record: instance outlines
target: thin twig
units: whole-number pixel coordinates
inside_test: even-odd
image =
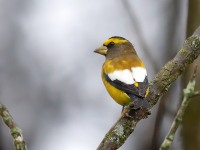
[[[180,50],[175,57],[175,58],[168,62],[159,72],[152,81],[149,86],[150,88],[149,93],[147,97],[147,99],[152,106],[154,106],[157,102],[160,97],[167,91],[172,83],[179,77],[189,64],[190,64],[199,56],[200,52],[200,27],[198,27],[194,34],[186,40]],[[108,132],[102,141],[97,149],[98,150],[115,150],[122,146],[131,133],[133,132],[137,124],[141,119],[146,118],[149,114],[149,110],[140,109],[138,113],[138,111],[133,113],[131,118],[126,115],[132,113],[130,107],[131,106],[127,106],[124,111],[122,115],[118,121],[115,124]]]
[[[186,88],[186,89],[183,90],[184,96],[183,100],[180,107],[174,120],[168,134],[167,135],[164,140],[160,148],[160,150],[168,150],[170,147],[172,143],[176,132],[183,119],[185,111],[189,103],[191,98],[195,96],[197,96],[197,93],[194,91],[196,82],[195,81],[197,67],[197,65],[192,78],[189,82]],[[198,93],[199,96],[200,94],[200,93]]]
[[[21,129],[18,128],[12,117],[5,106],[4,105],[0,103],[0,115],[2,118],[4,122],[10,130],[10,134],[12,135],[14,142],[15,150],[27,150],[27,147],[23,138],[22,132]]]

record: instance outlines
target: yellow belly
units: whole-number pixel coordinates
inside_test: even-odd
[[[113,99],[119,104],[124,106],[129,104],[130,102],[130,98],[127,94],[111,85],[106,81],[102,73],[102,79],[105,86],[108,92]]]

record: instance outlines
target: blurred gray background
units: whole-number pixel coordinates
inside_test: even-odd
[[[99,1],[93,0],[76,0],[72,1],[68,0],[8,0],[0,0],[0,102],[6,105],[18,125],[22,130],[29,150],[95,150],[105,134],[116,121],[120,114],[121,110],[121,106],[114,102],[105,89],[101,80],[101,67],[105,58],[93,53],[94,49],[99,46],[108,38],[112,36],[121,36],[126,38],[133,43],[139,55],[145,62],[150,81],[163,65],[176,54],[184,40],[190,34],[187,32],[188,26],[189,3],[188,0],[131,0],[103,0]],[[123,150],[130,150],[134,149],[138,150],[157,149],[168,131],[179,104],[180,102],[180,79],[172,87],[167,97],[163,97],[162,103],[158,104],[153,108],[151,116],[147,119],[141,121],[134,132],[120,149]],[[1,121],[0,124],[0,150],[12,150],[13,146],[9,131]],[[175,150],[185,148],[182,137],[178,131],[175,141],[171,148]],[[199,7],[199,0],[193,0],[198,3]]]

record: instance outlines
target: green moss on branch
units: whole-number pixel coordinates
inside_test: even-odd
[[[4,122],[8,127],[10,130],[10,134],[12,135],[14,142],[15,150],[27,150],[27,147],[23,138],[23,137],[21,129],[18,128],[12,117],[4,105],[0,103],[0,115],[2,118]]]

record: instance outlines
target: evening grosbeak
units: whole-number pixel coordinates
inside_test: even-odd
[[[132,101],[133,106],[131,107],[134,109],[145,108],[149,108],[150,106],[146,99],[144,98],[147,96],[148,92],[148,85],[147,72],[145,68],[145,66],[141,59],[138,57],[136,52],[133,46],[129,41],[122,37],[115,36],[106,40],[103,44],[103,46],[101,46],[94,51],[95,52],[99,54],[103,55],[106,57],[106,61],[104,63],[102,67],[102,74],[101,74],[103,82],[108,92],[113,99],[119,104],[123,106],[127,105]]]

